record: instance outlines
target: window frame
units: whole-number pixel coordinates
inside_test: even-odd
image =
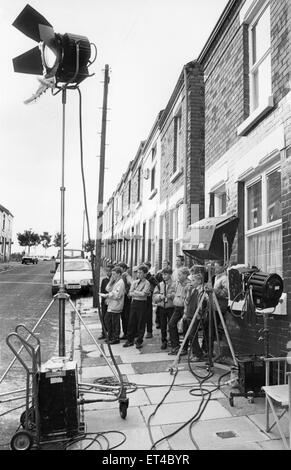
[[[282,228],[283,224],[282,217],[281,218],[271,222],[268,222],[268,209],[267,184],[268,176],[278,170],[281,170],[281,165],[280,161],[276,161],[276,162],[262,170],[259,174],[256,175],[252,178],[245,182],[245,212],[244,216],[245,226],[245,262],[248,263],[249,253],[249,240],[253,235],[262,234],[280,227]],[[254,185],[259,182],[260,180],[262,184],[262,224],[258,227],[252,229],[248,229],[248,189]],[[280,262],[283,269],[283,257]]]
[[[270,8],[270,1],[266,1],[261,7],[249,24],[249,79],[250,89],[249,93],[250,105],[250,114],[254,113],[258,109],[265,103],[259,100],[259,96],[255,89],[255,75],[261,66],[269,56],[271,57],[272,46],[271,45],[271,36],[270,39],[270,46],[265,52],[260,59],[253,63],[254,55],[254,43],[253,32],[255,27],[258,23],[260,19],[268,8]],[[270,66],[271,93],[269,97],[272,96],[272,69]],[[254,106],[257,101],[257,107]]]
[[[180,146],[181,146],[182,124],[182,112],[181,107],[177,112],[174,117],[174,147],[173,162],[173,166],[172,171],[173,175],[177,173],[180,169],[181,165],[181,151]],[[180,124],[180,126],[178,126],[178,121]]]

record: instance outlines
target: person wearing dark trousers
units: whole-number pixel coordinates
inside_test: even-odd
[[[172,269],[171,268],[171,264],[169,260],[164,260],[162,264],[162,269],[158,271],[156,275],[155,276],[157,282],[159,283],[163,282],[163,269],[168,268]],[[156,328],[159,329],[161,328],[160,323],[160,309],[159,304],[156,309],[156,319],[155,317]]]
[[[156,287],[154,291],[153,298],[154,303],[157,304],[157,308],[159,308],[159,315],[161,331],[161,343],[162,341],[161,349],[163,350],[167,348],[168,343],[167,334],[167,330],[168,324],[172,316],[174,311],[174,307],[173,300],[175,296],[175,283],[173,282],[171,277],[172,273],[172,268],[164,268],[162,271],[162,276],[163,280]]]
[[[122,272],[121,268],[117,267],[112,270],[112,278],[114,283],[111,288],[107,286],[108,294],[101,294],[101,296],[106,298],[108,303],[107,310],[105,317],[105,325],[108,333],[108,337],[110,344],[118,344],[120,341],[120,318],[123,307],[124,301],[124,297],[125,289],[124,282],[122,278]]]
[[[167,354],[172,355],[177,355],[179,348],[179,340],[178,323],[182,318],[184,314],[185,302],[186,294],[186,290],[190,282],[188,278],[190,272],[188,268],[183,267],[178,270],[178,281],[176,284],[176,293],[173,302],[175,308],[172,316],[169,323],[169,332],[171,344],[171,351]]]
[[[138,269],[137,275],[138,279],[132,283],[130,288],[129,295],[131,298],[130,314],[129,319],[127,333],[127,340],[123,347],[129,347],[134,345],[134,340],[136,337],[136,348],[138,349],[142,348],[143,341],[145,330],[146,325],[147,305],[147,299],[150,293],[150,284],[146,277],[148,270],[145,265],[141,265]]]
[[[146,329],[147,331],[146,338],[152,338],[153,334],[153,294],[154,290],[158,283],[154,276],[150,273],[151,264],[148,260],[147,262],[143,263],[148,269],[148,274],[147,272],[146,279],[149,281],[150,285],[150,293],[147,300],[147,305],[146,324]]]
[[[123,335],[120,339],[125,340],[127,339],[127,332],[129,316],[131,300],[128,296],[128,295],[132,281],[131,277],[127,271],[129,269],[126,263],[121,262],[117,264],[122,270],[122,278],[124,282],[125,286],[124,306],[121,314],[121,318]]]
[[[183,321],[183,336],[185,337],[187,333],[202,296],[203,294],[203,274],[200,272],[193,266],[190,270],[190,283],[186,290],[185,307],[185,311],[182,319]],[[202,314],[204,305],[202,305],[201,311],[196,315],[196,319],[193,324],[191,330],[181,353],[181,356],[188,354],[188,346],[191,346],[191,360],[194,362],[203,360],[204,356],[203,351],[199,343],[198,333],[198,329],[201,322],[201,314]]]
[[[103,294],[107,294],[106,288],[110,280],[111,276],[111,271],[113,267],[112,265],[109,265],[103,269],[105,269],[105,277],[102,279],[100,288],[100,292]],[[102,297],[101,302],[101,310],[102,328],[102,332],[98,339],[100,340],[105,339],[104,325],[105,317],[107,310],[107,302],[106,298]]]
[[[222,316],[224,317],[228,309],[228,278],[226,272],[226,268],[222,260],[214,261],[214,277],[212,278],[213,288],[213,292],[215,293],[220,309]],[[203,345],[204,350],[211,349],[212,354],[216,335],[214,319],[214,315],[216,316],[216,320],[217,328],[221,323],[220,317],[217,311],[216,305],[213,305],[213,312],[209,322],[209,307],[208,312],[204,322],[205,338]],[[209,335],[210,337],[210,349],[209,346]]]

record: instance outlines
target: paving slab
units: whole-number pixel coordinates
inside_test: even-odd
[[[91,379],[103,377],[110,377],[115,375],[113,373],[109,366],[99,366],[97,367],[83,367],[82,370],[82,380],[87,379]],[[119,367],[121,374],[127,374],[125,375],[131,374],[134,372],[132,366],[128,364],[120,364]]]
[[[134,383],[145,386],[162,386],[166,385],[170,386],[173,382],[174,376],[167,372],[160,372],[162,373],[142,374],[138,374],[128,375],[129,382]],[[175,385],[180,384],[196,385],[197,381],[189,371],[180,371],[177,375],[174,383]]]
[[[276,440],[271,439],[273,440],[260,442],[257,444],[264,450],[270,450],[268,451],[277,450],[286,450],[284,447],[284,445],[282,439],[274,439]]]
[[[114,413],[112,409],[103,410],[85,411],[84,414],[84,418],[87,428],[87,432],[98,432],[114,430],[134,430],[138,434],[141,430],[145,428],[145,422],[142,414],[139,407],[132,407],[128,409],[127,418],[123,420],[120,416],[118,403]]]
[[[190,394],[189,392],[193,387],[186,388],[180,389],[182,388],[176,388],[174,387],[166,398],[164,402],[165,403],[187,402],[187,401],[191,402],[196,400],[201,401],[201,393],[199,388],[195,391],[195,395]],[[145,388],[145,392],[149,398],[151,404],[158,404],[163,398],[168,390],[167,386],[163,387],[153,388]],[[225,396],[219,390],[212,393],[211,399],[215,399],[220,398]],[[203,388],[210,391],[213,390],[213,385],[208,385],[204,384]],[[207,398],[207,395],[204,396]]]
[[[193,425],[191,433],[198,447],[203,450],[218,449],[241,449],[243,447],[249,448],[254,443],[256,448],[258,442],[264,441],[268,441],[269,439],[259,428],[246,417],[231,417],[227,419],[221,419],[201,420]]]
[[[137,389],[136,391],[127,394],[127,398],[129,399],[129,403],[128,414],[131,408],[140,406],[149,405],[150,403],[149,399],[145,392],[141,389]],[[107,410],[118,409],[119,405],[118,399],[114,401],[100,402],[88,404],[84,405],[84,411],[101,410],[99,409]],[[107,397],[103,395],[96,395],[96,398],[104,398],[104,400],[110,400],[109,394]],[[84,398],[94,399],[94,394],[84,394]]]
[[[114,449],[123,451],[128,450],[150,450],[152,446],[152,442],[149,433],[146,429],[140,429],[137,434],[135,430],[127,429],[112,433],[105,433],[103,438],[102,436],[98,437],[98,442],[92,442],[85,440],[71,446],[69,450],[84,450],[89,443],[90,446],[85,450],[107,450]],[[163,437],[162,427],[156,426],[152,430],[152,437],[155,442]],[[163,441],[162,443],[157,445],[157,450],[168,450],[170,449],[167,441]],[[105,438],[107,438],[109,442],[109,449]],[[121,432],[125,435],[124,436],[119,433]],[[94,438],[94,434],[90,437]]]
[[[198,412],[200,401],[193,401],[191,402],[186,402],[170,403],[161,405],[151,420],[151,424],[155,425],[159,425],[179,423],[185,423]],[[200,419],[203,420],[215,420],[221,418],[226,418],[232,416],[216,401],[209,401]],[[149,417],[155,410],[157,406],[152,405],[148,406],[142,406],[141,411],[146,421],[148,421]]]
[[[265,428],[266,419],[265,414],[251,414],[253,415],[249,415],[249,419],[253,422],[264,432],[272,439],[276,439],[280,438],[280,435],[278,429],[276,425],[272,428],[270,432],[266,433]],[[289,426],[288,416],[284,415],[280,420],[280,424],[282,429],[285,436],[289,436],[289,430],[288,426]],[[270,422],[271,424],[275,421],[274,420],[271,413],[270,414]]]
[[[242,416],[258,414],[264,414],[265,410],[265,403],[264,398],[255,398],[254,403],[249,403],[246,398],[240,397],[234,399],[234,407],[230,406],[229,401],[229,390],[227,393],[227,387],[223,387],[222,389],[226,395],[228,395],[225,399],[221,399],[220,402],[233,416]]]
[[[143,374],[152,373],[165,372],[169,372],[169,369],[172,363],[166,360],[165,361],[161,361],[141,362],[133,362],[132,365],[135,374]],[[183,369],[186,370],[188,369]]]

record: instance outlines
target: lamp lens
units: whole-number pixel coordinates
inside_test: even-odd
[[[57,58],[56,54],[54,53],[52,49],[51,50],[48,46],[44,46],[43,53],[43,58],[45,67],[52,69],[54,66],[56,62]]]

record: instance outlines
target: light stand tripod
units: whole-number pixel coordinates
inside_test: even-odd
[[[209,325],[208,346],[209,368],[213,367],[212,350],[212,329],[214,324],[217,340],[219,347],[219,353],[220,351],[220,347],[219,336],[217,327],[217,323],[216,314],[218,314],[224,331],[233,360],[233,361],[236,366],[238,365],[228,331],[219,305],[216,295],[212,286],[211,273],[211,265],[208,266],[208,278],[207,285],[203,289],[203,294],[201,297],[197,307],[187,331],[176,357],[170,369],[172,375],[177,369],[181,353],[187,341],[190,334],[195,321],[196,321],[202,310],[203,302],[208,300],[208,319]]]
[[[65,233],[64,229],[65,225],[65,158],[65,129],[66,119],[66,95],[67,89],[77,89],[79,85],[72,85],[75,81],[76,77],[80,75],[79,68],[79,43],[77,40],[76,45],[76,66],[74,76],[68,81],[66,85],[59,87],[57,92],[52,94],[55,96],[62,91],[62,151],[61,174],[61,230],[60,263],[60,287],[58,292],[54,297],[37,322],[26,339],[27,342],[50,310],[56,300],[59,300],[59,356],[64,358],[66,357],[65,338],[65,307],[66,301],[68,301],[84,327],[108,365],[115,376],[121,384],[122,393],[121,394],[123,399],[126,391],[120,376],[110,362],[90,331],[87,327],[80,314],[70,297],[70,295],[65,292],[64,269],[64,241]],[[16,356],[11,362],[0,379],[0,385],[6,376],[16,360]],[[23,349],[23,345],[17,353],[19,355]],[[95,75],[87,75],[85,77]]]

